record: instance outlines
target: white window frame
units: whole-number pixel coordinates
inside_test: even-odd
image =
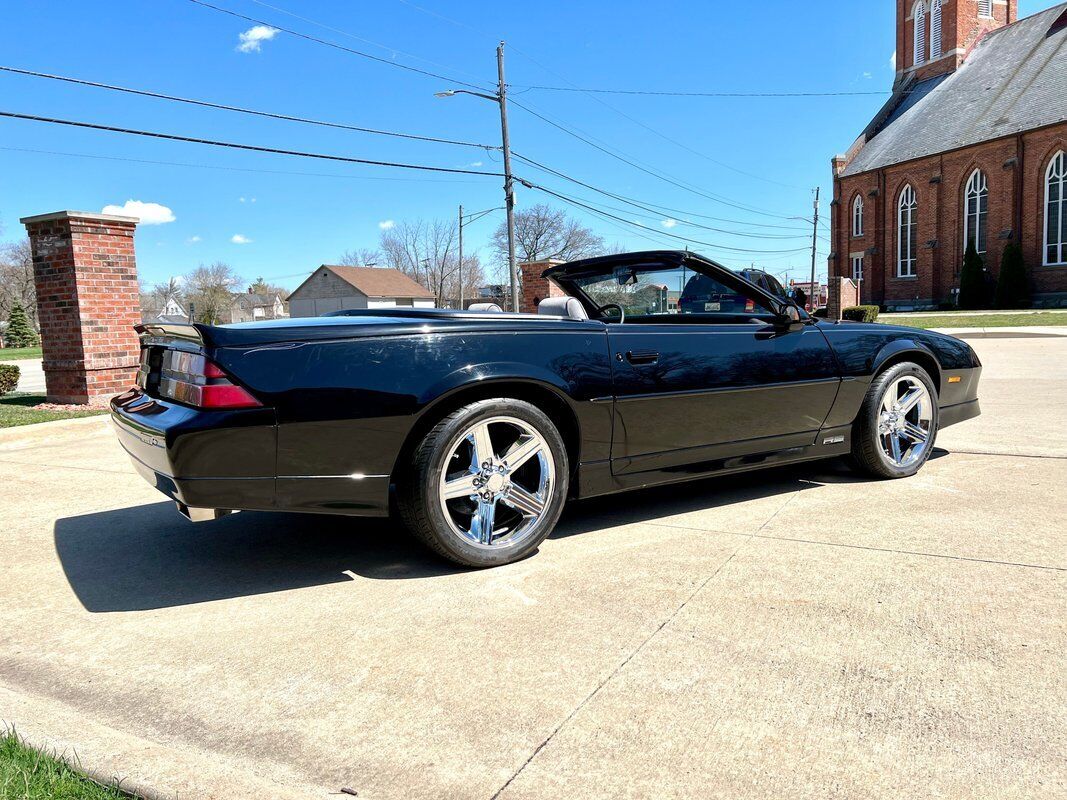
[[[861,195],[857,195],[854,201],[852,211],[852,237],[862,237],[864,234],[864,202]]]
[[[1050,161],[1045,174],[1045,196],[1043,225],[1044,233],[1043,239],[1042,262],[1044,266],[1054,266],[1067,264],[1067,199],[1064,195],[1067,190],[1067,152],[1060,150]],[[1057,200],[1052,199],[1053,184],[1057,184]],[[1051,239],[1054,225],[1058,228],[1056,240]],[[1055,251],[1051,256],[1049,251]]]
[[[918,223],[917,216],[918,205],[916,192],[911,185],[907,184],[901,191],[898,199],[897,230],[897,260],[896,277],[901,278],[917,277],[917,254],[918,244],[917,227]]]
[[[913,38],[914,50],[913,65],[917,66],[926,62],[926,47],[927,43],[926,30],[926,4],[925,0],[918,0],[913,9]]]
[[[975,169],[971,174],[966,185],[964,196],[964,235],[963,242],[965,253],[972,239],[971,220],[971,202],[972,198],[976,199],[977,205],[974,215],[976,229],[973,233],[977,252],[982,256],[986,253],[988,241],[988,201],[989,197],[987,176],[979,169]],[[982,200],[984,199],[985,203],[984,210]]]
[[[977,7],[978,5],[978,13],[980,18],[993,18],[993,0],[978,0]]]
[[[851,256],[851,279],[859,285],[863,280],[864,256]]]
[[[930,60],[935,61],[941,58],[942,54],[942,0],[933,0],[931,15],[930,38]]]

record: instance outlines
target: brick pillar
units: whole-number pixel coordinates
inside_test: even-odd
[[[521,275],[520,310],[523,313],[537,313],[537,306],[540,301],[547,298],[564,296],[567,294],[555,284],[542,277],[542,273],[550,267],[565,263],[559,260],[549,259],[543,260],[519,263]]]
[[[843,309],[859,305],[859,289],[856,283],[849,278],[839,277],[829,278],[828,287],[827,318],[833,320],[839,320]]]
[[[139,343],[132,326],[140,323],[139,292],[134,247],[135,218],[80,212],[66,211],[23,218],[31,242],[48,402],[79,404],[104,403],[110,395],[126,390],[133,383],[139,360]]]

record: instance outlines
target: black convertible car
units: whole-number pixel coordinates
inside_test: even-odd
[[[114,399],[111,408],[119,437],[139,471],[193,520],[211,519],[234,510],[277,510],[372,516],[388,515],[392,487],[400,515],[414,534],[443,556],[468,566],[502,565],[531,553],[552,530],[566,500],[805,460],[848,455],[859,470],[879,478],[909,477],[928,460],[938,429],[978,415],[979,360],[966,342],[913,328],[812,320],[800,309],[703,256],[667,251],[607,256],[555,266],[546,273],[567,295],[542,300],[536,314],[506,314],[493,307],[465,312],[414,309],[358,310],[331,316],[229,325],[139,325],[143,356],[136,388]]]

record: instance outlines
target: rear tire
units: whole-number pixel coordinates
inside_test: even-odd
[[[875,378],[867,392],[859,413],[853,425],[851,461],[854,468],[870,476],[889,479],[908,477],[917,473],[929,458],[935,442],[938,425],[938,406],[937,391],[930,376],[922,367],[912,362],[903,362],[893,366]]]
[[[424,436],[412,456],[412,462],[397,487],[398,508],[405,525],[421,541],[444,558],[464,566],[487,567],[515,562],[534,552],[555,526],[567,497],[569,470],[566,448],[556,427],[545,413],[532,404],[515,399],[497,398],[473,402],[447,415]]]

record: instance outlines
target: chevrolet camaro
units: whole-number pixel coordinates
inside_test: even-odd
[[[822,458],[845,456],[862,474],[883,479],[913,476],[928,459],[940,428],[977,416],[980,361],[966,342],[933,332],[881,324],[816,320],[785,299],[704,257],[688,252],[662,251],[605,256],[552,267],[545,274],[561,292],[540,300],[536,314],[504,313],[490,303],[464,311],[404,308],[347,310],[324,316],[227,325],[140,325],[141,361],[136,387],[112,400],[111,412],[120,441],[141,474],[192,520],[212,519],[241,509],[386,517],[392,506],[413,534],[442,556],[469,567],[499,565],[525,557],[553,530],[566,500]]]

